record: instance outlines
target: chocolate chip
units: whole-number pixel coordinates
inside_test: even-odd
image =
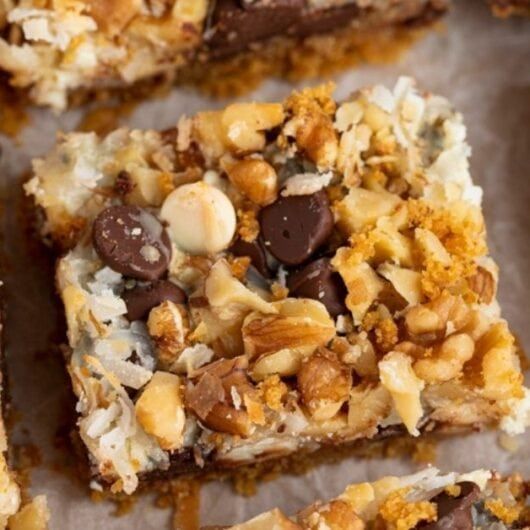
[[[317,300],[323,303],[326,307],[331,316],[335,317],[347,311],[344,301],[346,297],[347,291],[343,281],[339,274],[332,269],[329,258],[321,258],[304,267],[300,270],[289,275],[287,281],[287,285],[291,295],[298,297],[309,298]]]
[[[165,280],[158,280],[146,286],[137,286],[124,292],[122,296],[125,302],[127,309],[127,317],[130,321],[139,320],[146,318],[150,310],[155,307],[166,301],[170,301],[176,304],[182,304],[186,302],[186,295],[184,291],[172,282]]]
[[[326,192],[322,190],[311,195],[281,196],[278,200],[261,211],[260,222],[263,238],[266,248],[281,262],[287,265],[299,265],[305,261],[320,247],[327,241],[333,229],[334,222]]]
[[[415,527],[419,530],[473,530],[472,506],[479,498],[479,489],[477,485],[472,482],[462,482],[457,484],[460,488],[460,493],[457,497],[453,497],[444,491],[430,500],[437,505],[437,521],[425,524],[421,523]]]
[[[270,269],[268,268],[265,250],[261,241],[257,239],[251,242],[244,241],[243,239],[237,239],[228,250],[235,256],[240,257],[246,256],[250,258],[252,264],[259,273],[266,277],[270,277]]]
[[[96,218],[93,225],[92,238],[94,247],[98,255],[104,263],[112,269],[120,273],[133,278],[145,280],[154,280],[160,278],[167,270],[171,256],[171,245],[169,237],[162,224],[151,214],[146,210],[136,206],[128,205],[106,207]]]

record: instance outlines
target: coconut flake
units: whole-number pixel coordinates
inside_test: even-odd
[[[292,176],[286,180],[281,195],[285,197],[289,196],[308,195],[318,192],[330,184],[333,177],[333,172],[327,172],[322,174],[312,173],[301,173]]]

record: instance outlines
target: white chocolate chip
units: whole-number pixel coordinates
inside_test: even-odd
[[[236,227],[236,215],[232,203],[222,191],[204,182],[197,182],[181,186],[168,195],[162,206],[160,217],[169,224],[168,230],[171,237],[178,247],[187,252],[194,254],[207,254],[219,252],[227,248],[233,237]]]

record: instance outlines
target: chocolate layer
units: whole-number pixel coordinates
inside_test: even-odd
[[[356,1],[350,2],[343,5],[325,8],[310,7],[307,0],[258,0],[250,3],[243,0],[218,0],[213,7],[205,36],[209,57],[218,58],[228,56],[242,51],[262,41],[277,36],[287,36],[303,38],[316,34],[328,33],[336,29],[342,28],[357,20],[367,22],[368,26],[400,24],[413,24],[435,20],[448,9],[446,0],[434,0],[426,2],[410,1],[404,2],[398,13],[395,8],[388,9],[388,13],[378,13],[374,7],[360,7]]]
[[[245,49],[252,43],[261,41],[276,35],[285,33],[288,29],[299,21],[305,5],[305,0],[273,0],[269,2],[258,1],[251,4],[246,4],[236,0],[219,0],[215,3],[206,37],[210,53],[214,57],[220,57],[232,54]]]

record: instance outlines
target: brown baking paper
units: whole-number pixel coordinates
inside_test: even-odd
[[[338,78],[337,98],[343,98],[356,88],[375,83],[393,84],[399,74],[415,76],[421,88],[447,96],[464,115],[473,152],[472,173],[476,182],[484,187],[484,208],[488,226],[491,251],[501,267],[499,297],[505,315],[524,346],[530,346],[529,302],[530,298],[530,127],[530,20],[499,20],[493,18],[481,0],[460,0],[446,22],[446,29],[432,34],[416,45],[400,64],[389,66],[365,66]],[[7,307],[7,358],[16,423],[12,438],[37,465],[31,469],[31,494],[47,494],[52,513],[52,530],[135,529],[161,529],[169,527],[171,512],[154,507],[152,496],[143,496],[125,517],[112,517],[115,506],[108,502],[93,503],[83,486],[74,476],[73,458],[64,447],[64,432],[56,432],[65,423],[72,408],[69,387],[58,348],[50,348],[50,343],[63,340],[57,326],[57,304],[53,299],[52,268],[38,251],[39,244],[28,244],[26,226],[21,217],[21,177],[29,172],[31,159],[52,148],[57,130],[72,130],[80,121],[79,109],[58,117],[45,110],[33,110],[29,123],[16,140],[0,136],[2,152],[0,171],[3,180]],[[418,465],[403,459],[392,459],[363,461],[351,459],[338,464],[325,466],[298,477],[286,476],[260,486],[255,496],[246,498],[236,495],[228,483],[211,483],[203,488],[201,494],[201,524],[226,524],[241,521],[276,505],[291,513],[316,499],[337,495],[349,482],[371,480],[381,475],[407,473],[418,469]],[[530,434],[517,440],[520,450],[511,453],[501,449],[496,433],[483,433],[443,442],[438,447],[436,464],[443,469],[464,471],[479,467],[494,468],[504,472],[518,470],[530,477]],[[176,89],[163,99],[145,102],[124,120],[130,127],[161,128],[173,126],[180,115],[225,104],[210,101],[186,90]],[[285,83],[270,81],[250,97],[260,100],[279,100],[289,93],[291,87]]]

